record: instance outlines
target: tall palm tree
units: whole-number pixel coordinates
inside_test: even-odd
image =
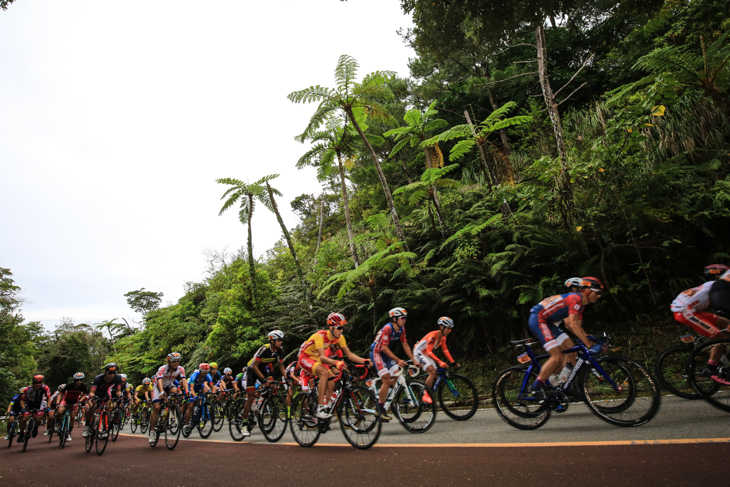
[[[326,181],[334,171],[334,162],[336,158],[339,171],[341,191],[348,235],[352,256],[356,269],[360,264],[359,256],[354,241],[354,233],[350,216],[348,195],[344,169],[343,158],[348,159],[355,154],[354,139],[353,134],[355,128],[350,125],[344,126],[339,118],[330,116],[325,123],[325,130],[317,131],[313,133],[296,137],[298,141],[310,140],[313,144],[312,148],[303,155],[296,164],[299,169],[307,165],[317,166],[317,176],[320,181]]]
[[[424,114],[416,109],[409,110],[403,117],[408,126],[393,129],[383,134],[385,137],[395,136],[396,144],[389,157],[393,157],[408,144],[412,147],[419,145],[428,138],[429,133],[445,128],[448,124],[445,120],[432,118],[439,113],[434,108],[438,101],[433,101]],[[443,156],[437,142],[432,144],[427,144],[422,147],[425,157],[426,170],[443,167]],[[442,232],[446,230],[446,224],[442,214],[438,192],[436,185],[431,185],[428,189],[428,196],[434,205]]]
[[[371,144],[357,120],[353,110],[362,109],[373,119],[387,119],[391,118],[379,101],[393,97],[393,92],[384,84],[388,79],[396,74],[389,71],[376,71],[366,76],[360,84],[355,81],[359,65],[355,59],[343,54],[339,59],[335,71],[336,89],[323,87],[318,85],[290,93],[287,98],[296,103],[320,102],[302,136],[307,136],[315,132],[327,120],[327,115],[336,110],[344,111],[365,144],[378,173],[396,230],[397,235],[407,247],[390,189],[377,156]]]
[[[255,275],[255,270],[252,245],[252,232],[251,221],[255,207],[254,198],[258,198],[267,191],[259,182],[249,184],[235,178],[223,178],[216,180],[217,183],[232,186],[225,191],[221,199],[227,199],[219,212],[219,216],[235,204],[239,202],[239,221],[248,227],[248,239],[247,243],[248,251],[249,272],[252,285],[252,301],[256,306],[257,289]]]
[[[281,192],[270,185],[269,181],[279,177],[279,174],[272,174],[261,179],[255,184],[265,184],[266,188],[266,193],[258,196],[259,201],[268,209],[275,213],[294,261],[297,271],[301,286],[310,309],[312,308],[309,290],[305,284],[302,270],[289,232],[285,225],[278,209],[275,196],[282,196]]]

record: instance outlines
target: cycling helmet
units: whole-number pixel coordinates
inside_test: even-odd
[[[57,392],[63,392],[65,389],[65,384],[60,384],[62,385],[59,385],[57,390],[59,391]]]
[[[591,276],[582,278],[581,287],[584,288],[589,288],[594,291],[598,293],[602,293],[604,289],[603,283],[597,278]]]
[[[715,280],[722,274],[730,269],[728,266],[721,264],[713,264],[705,267],[704,270],[704,276],[711,279]]]
[[[268,338],[271,340],[283,340],[284,336],[283,332],[279,330],[274,330],[270,332],[269,331]]]
[[[210,368],[215,369],[219,368],[218,367],[218,364],[215,362],[211,362],[210,364]]]
[[[105,372],[107,373],[111,372],[116,373],[118,372],[118,368],[116,363],[108,363],[104,368]]]
[[[232,369],[227,367],[224,370],[224,374],[229,375],[227,374],[232,374]]]
[[[127,377],[126,374],[120,374],[121,379],[124,383],[125,382],[127,381]]]
[[[168,354],[167,358],[169,362],[180,362],[181,360],[181,354],[176,352],[172,352]]]
[[[451,329],[454,327],[454,323],[452,319],[444,316],[444,317],[439,318],[438,323],[439,326],[443,326],[446,328]]]
[[[142,380],[142,384],[145,385],[147,385],[151,383],[152,382],[150,378],[145,378]]]
[[[333,312],[328,315],[327,320],[327,325],[332,326],[336,326],[343,325],[347,324],[347,320],[343,314]]]
[[[41,374],[37,374],[33,376],[33,383],[42,383],[44,379],[44,376]]]
[[[575,287],[579,288],[582,287],[582,283],[583,279],[579,277],[573,277],[568,279],[564,282],[564,286],[568,288],[572,288]]]
[[[404,308],[398,307],[397,307],[390,310],[389,313],[390,318],[395,319],[402,317],[407,317],[407,312]]]
[[[20,394],[23,394],[25,392],[26,388],[27,387],[21,387],[19,391]]]
[[[207,363],[201,363],[199,366],[199,371],[203,373],[207,373],[211,368],[211,365]]]
[[[73,377],[74,380],[83,380],[85,376],[82,372],[77,372]]]

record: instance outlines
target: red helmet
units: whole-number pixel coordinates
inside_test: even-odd
[[[37,374],[33,376],[33,383],[42,383],[44,380],[44,376],[41,374]]]
[[[602,293],[604,290],[604,286],[601,280],[597,278],[588,276],[582,278],[581,287],[584,288],[589,288],[593,290],[598,293]]]
[[[728,266],[721,264],[713,264],[705,267],[704,270],[704,276],[707,278],[716,279],[722,274],[730,269]]]
[[[211,367],[210,364],[206,363],[201,363],[199,366],[199,370],[206,373],[209,371]]]
[[[332,326],[338,326],[347,324],[347,320],[343,314],[333,312],[328,315],[327,320],[327,325]]]

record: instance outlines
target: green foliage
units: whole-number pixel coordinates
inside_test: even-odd
[[[164,295],[163,293],[159,292],[146,291],[145,288],[141,288],[141,289],[129,292],[124,295],[129,306],[136,312],[144,316],[146,316],[149,312],[158,308]]]

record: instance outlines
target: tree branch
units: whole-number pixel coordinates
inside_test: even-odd
[[[557,97],[558,94],[573,81],[573,80],[585,67],[595,56],[595,54],[592,54],[583,64],[577,72],[571,77],[569,81],[554,93],[554,97]]]
[[[570,97],[588,83],[586,82],[585,82],[577,88],[572,92],[563,100],[559,103],[558,102],[558,106],[559,106],[570,98]]]
[[[501,51],[498,52],[493,55],[494,56],[498,55],[509,50],[510,49],[517,47],[523,46],[527,46],[532,47],[536,49],[537,47],[536,45],[528,43],[520,43],[510,46],[509,46]]]
[[[503,82],[520,77],[524,76],[537,74],[537,72],[526,72],[528,73],[524,73],[507,78],[500,80],[492,82],[486,83],[485,86],[490,86]]]
[[[532,63],[535,63],[539,61],[536,58],[535,60],[521,61],[517,61],[512,64]]]

